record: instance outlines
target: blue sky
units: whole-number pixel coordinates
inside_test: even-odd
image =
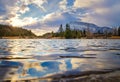
[[[39,35],[43,34],[47,32],[56,31],[59,27],[60,24],[63,24],[68,23],[72,21],[79,21],[92,23],[96,24],[100,26],[109,26],[111,27],[118,26],[120,25],[119,21],[120,23],[120,0],[0,0],[0,23],[3,24],[7,24],[15,26],[18,26],[30,29],[36,34]]]

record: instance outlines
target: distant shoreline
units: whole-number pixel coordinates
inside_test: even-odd
[[[0,39],[36,39],[36,37],[23,37],[25,38],[21,37],[17,37],[19,36],[13,37],[15,36],[12,36],[8,37],[1,37]]]
[[[16,36],[14,37],[15,36],[11,36],[9,37],[1,37],[0,39],[67,39],[63,37],[51,37],[47,38],[41,37],[43,38],[35,37],[23,37],[25,38]],[[104,37],[100,37],[94,38],[96,37],[89,38],[85,37],[77,38],[74,39],[120,39],[120,36],[113,36],[105,38]],[[75,38],[70,38],[73,39]]]

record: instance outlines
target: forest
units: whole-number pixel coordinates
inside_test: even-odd
[[[17,37],[21,38],[30,37],[35,37],[36,35],[35,34],[30,31],[32,30],[28,30],[20,27],[15,27],[8,25],[4,25],[0,24],[0,38],[5,37]]]
[[[114,36],[115,36],[115,39],[117,35],[117,38],[120,37],[120,27],[115,27],[110,29],[112,29],[112,32],[110,32],[106,30],[104,32],[100,32],[100,30],[99,30],[95,33],[91,32],[89,28],[89,27],[86,29],[81,30],[77,29],[71,29],[70,25],[68,24],[65,25],[65,27],[64,29],[62,23],[59,27],[58,31],[57,32],[53,32],[53,30],[51,33],[47,33],[42,36],[42,38],[56,38],[71,39],[75,39],[86,38],[90,39],[95,38],[110,38]]]

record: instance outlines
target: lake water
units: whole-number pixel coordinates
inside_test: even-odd
[[[30,79],[42,78],[47,77],[56,77],[61,76],[76,75],[82,73],[82,72],[91,71],[107,70],[116,69],[120,68],[120,40],[104,39],[0,39],[0,72],[0,78],[1,80],[8,79],[15,79],[19,80]]]

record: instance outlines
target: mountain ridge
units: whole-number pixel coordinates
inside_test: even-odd
[[[107,31],[108,32],[112,32],[112,28],[106,26],[102,27],[92,23],[82,22],[77,21],[73,21],[68,23],[69,24],[71,29],[82,30],[87,30],[89,28],[92,33],[97,33],[99,30],[102,34],[103,33]],[[64,28],[65,30],[65,27]]]

